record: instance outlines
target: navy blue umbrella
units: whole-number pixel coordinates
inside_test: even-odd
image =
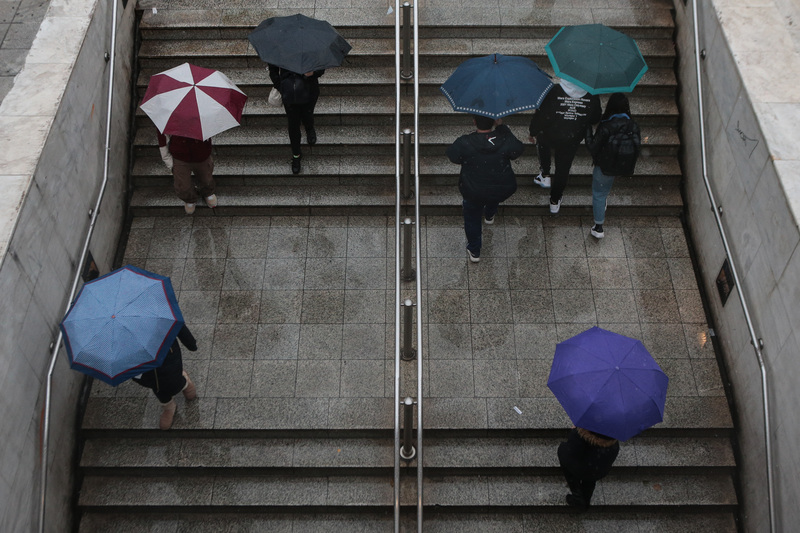
[[[594,327],[557,345],[548,382],[550,388],[576,426],[624,441],[663,420],[668,378],[640,341],[596,327]]]
[[[538,108],[542,101],[553,85],[550,77],[528,58],[517,56],[507,56],[500,54],[494,54],[487,56],[470,59],[460,64],[440,88],[451,103],[453,110],[490,117],[495,119],[524,111]]]
[[[298,13],[294,15],[268,18],[261,22],[255,30],[248,35],[249,40],[261,59],[265,62],[299,74],[340,66],[352,47],[327,21],[314,19]]]
[[[134,376],[161,365],[184,322],[169,278],[128,265],[85,284],[60,325],[65,339],[65,346],[72,368],[115,386]]]

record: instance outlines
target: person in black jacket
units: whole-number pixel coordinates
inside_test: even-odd
[[[597,482],[608,474],[619,452],[619,442],[610,437],[581,428],[575,427],[570,432],[567,441],[561,443],[558,448],[558,459],[571,493],[566,496],[567,504],[574,507],[583,508],[588,507]]]
[[[179,332],[177,337],[170,348],[161,366],[133,378],[133,381],[142,386],[151,389],[162,404],[162,411],[159,424],[160,429],[166,430],[171,427],[176,409],[176,405],[173,397],[182,391],[186,400],[194,400],[196,396],[196,387],[188,375],[183,369],[181,351],[178,340],[191,351],[197,351],[197,344],[189,329],[184,325]]]
[[[607,201],[615,176],[632,174],[641,146],[641,134],[638,126],[631,116],[629,101],[623,93],[612,93],[596,130],[593,134],[591,126],[587,128],[585,142],[594,163],[592,186],[594,224],[590,232],[593,237],[599,239],[604,237],[604,224]]]
[[[292,72],[274,65],[268,64],[269,77],[274,86],[280,91],[288,122],[288,129],[292,153],[291,167],[293,174],[298,174],[301,169],[301,137],[300,124],[304,126],[308,145],[313,146],[318,141],[314,125],[314,110],[320,93],[318,79],[324,74],[325,70],[318,70],[300,74]]]
[[[461,165],[459,189],[463,198],[462,202],[468,257],[471,262],[479,263],[482,241],[481,216],[486,224],[492,224],[498,209],[498,204],[508,198],[516,191],[517,181],[510,162],[522,154],[524,146],[502,122],[485,116],[473,115],[476,132],[459,137],[445,152],[451,162]]]
[[[532,118],[529,130],[531,142],[537,145],[541,169],[539,175],[534,178],[534,183],[545,188],[550,188],[550,211],[553,215],[559,212],[563,193],[566,187],[571,167],[579,145],[585,135],[586,127],[599,121],[601,114],[601,105],[598,95],[590,95],[583,89],[562,79],[560,84],[553,86]],[[550,179],[551,154],[555,160],[555,174]]]

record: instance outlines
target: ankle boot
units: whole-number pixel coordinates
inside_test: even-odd
[[[184,396],[186,400],[190,401],[196,399],[196,388],[194,384],[186,372],[184,370],[183,376],[186,380],[186,384],[182,390]]]
[[[176,404],[174,400],[170,400],[169,402],[162,404],[162,413],[160,419],[159,426],[161,430],[168,430],[171,426],[173,422],[174,416],[176,409]]]

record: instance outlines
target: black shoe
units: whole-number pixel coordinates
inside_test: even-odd
[[[301,169],[301,166],[300,157],[293,157],[292,159],[291,166],[293,175],[294,174],[299,174]]]
[[[588,505],[583,498],[574,495],[571,493],[566,495],[566,502],[570,507],[574,507],[579,509],[584,510],[588,507]]]
[[[315,145],[317,141],[317,137],[316,133],[314,129],[310,129],[312,130],[307,131],[307,142],[309,146],[311,146]]]

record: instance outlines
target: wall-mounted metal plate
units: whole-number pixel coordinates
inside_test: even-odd
[[[726,258],[716,279],[716,284],[720,297],[722,305],[724,306],[730,294],[735,286],[735,281],[729,265],[728,259]]]

